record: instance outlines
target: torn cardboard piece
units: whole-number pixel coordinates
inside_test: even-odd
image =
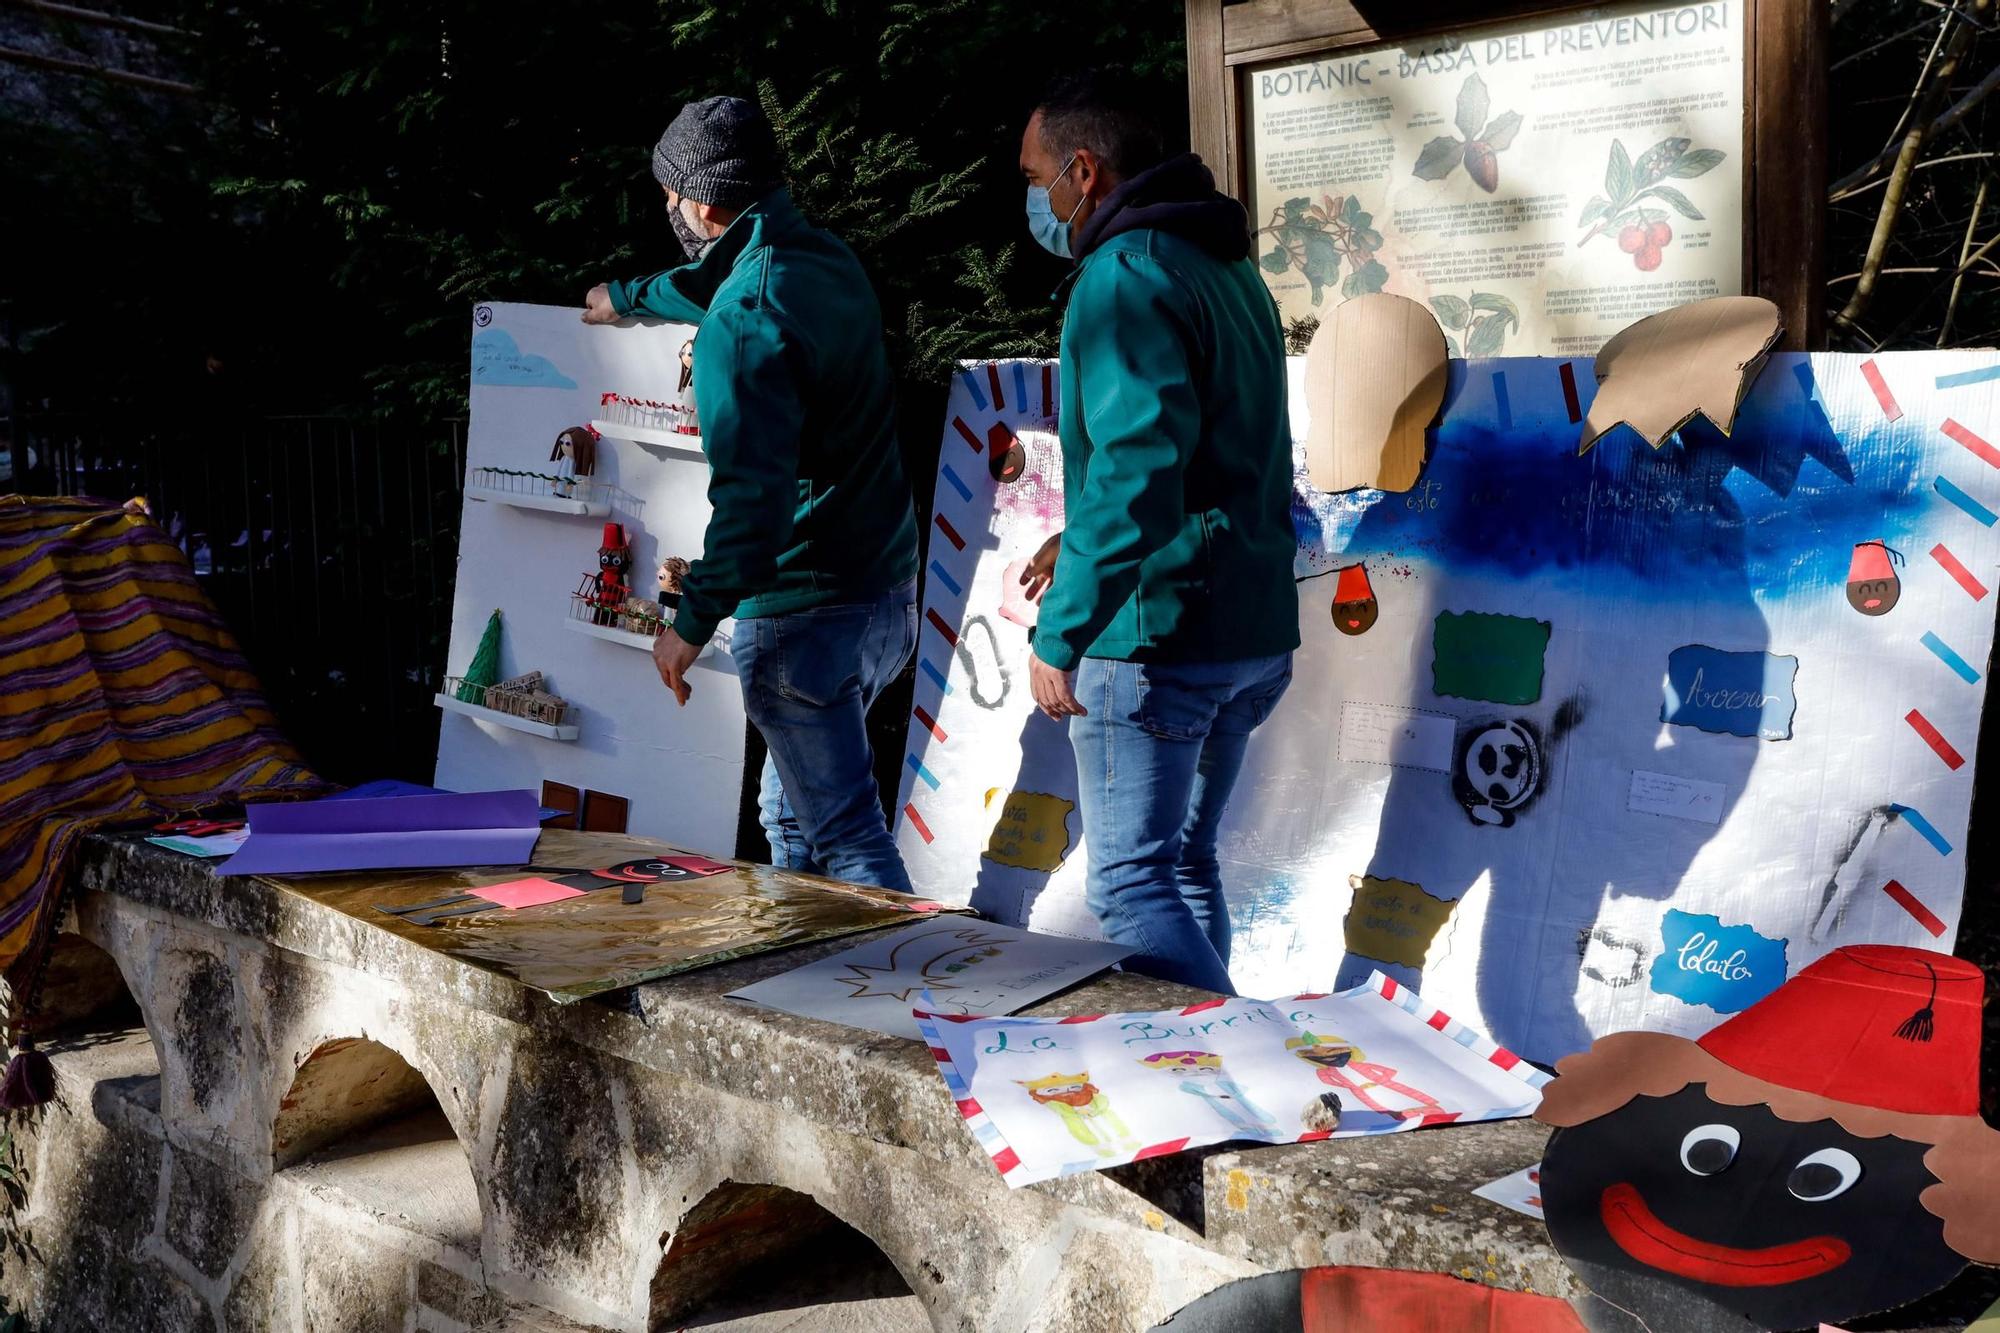
[[[1587,452],[1598,439],[1622,422],[1654,448],[1700,413],[1727,436],[1740,406],[1782,330],[1777,306],[1762,297],[1739,296],[1714,298],[1674,307],[1636,322],[1612,337],[1596,354],[1595,374],[1599,387],[1585,417],[1578,453]]]
[[[1430,428],[1444,402],[1448,360],[1444,334],[1430,310],[1412,299],[1376,292],[1347,300],[1322,322],[1307,351],[1304,386],[1310,422],[1306,445],[1309,476],[1315,488],[1332,493],[1366,487],[1405,493],[1415,485],[1428,455]]]
[[[1967,1262],[2000,1263],[2000,1135],[1979,1118],[1978,1069],[1984,979],[1977,965],[1926,950],[1871,944],[1835,950],[1696,1042],[1660,1033],[1620,1032],[1561,1062],[1536,1117],[1556,1126],[1543,1162],[1542,1200],[1555,1248],[1598,1297],[1637,1316],[1652,1333],[1805,1327],[1872,1314],[1919,1299],[1955,1278]]]

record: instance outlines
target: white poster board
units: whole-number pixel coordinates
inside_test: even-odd
[[[728,624],[690,675],[692,700],[680,709],[659,679],[646,644],[628,636],[595,634],[572,618],[572,595],[585,575],[595,570],[604,522],[621,522],[634,554],[630,582],[641,597],[656,593],[654,573],[662,556],[697,557],[709,514],[707,466],[694,436],[678,444],[642,444],[605,433],[591,481],[602,489],[575,492],[611,504],[607,515],[566,513],[482,498],[465,501],[447,671],[458,676],[470,664],[492,610],[503,613],[501,679],[540,670],[550,689],[570,701],[573,741],[524,732],[484,717],[448,711],[442,720],[435,783],[449,790],[540,789],[545,779],[629,800],[628,831],[721,857],[734,853],[746,723],[739,686],[725,650]],[[469,489],[492,477],[485,468],[532,474],[560,471],[548,454],[561,431],[602,418],[605,392],[664,402],[679,399],[679,352],[693,328],[650,321],[586,327],[577,308],[483,302],[474,309],[466,468]]]
[[[1742,291],[1744,19],[1740,2],[1619,5],[1476,29],[1409,45],[1349,51],[1253,69],[1245,75],[1252,209],[1262,269],[1287,321],[1324,316],[1336,303],[1363,292],[1385,291],[1429,303],[1453,340],[1453,355],[1589,355],[1616,330],[1665,307]]]

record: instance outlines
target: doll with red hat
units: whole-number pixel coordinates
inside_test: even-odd
[[[604,523],[598,555],[598,570],[585,575],[577,593],[595,609],[595,621],[600,624],[611,623],[632,592],[625,574],[632,564],[632,553],[621,523],[608,521]]]
[[[1580,1309],[1591,1329],[1678,1333],[1811,1327],[1906,1305],[1952,1280],[1968,1262],[2000,1264],[2000,1135],[1980,1118],[1978,1100],[1983,974],[1971,962],[1914,948],[1876,945],[1841,948],[1806,967],[1762,1000],[1695,1041],[1661,1033],[1615,1033],[1559,1063],[1536,1117],[1555,1126],[1542,1167],[1543,1200],[1552,1241],[1593,1294]]]
[[[1356,564],[1339,570],[1332,609],[1333,623],[1341,633],[1352,636],[1364,634],[1377,622],[1379,607],[1364,565]]]
[[[1847,599],[1854,609],[1867,616],[1881,616],[1893,609],[1900,597],[1900,581],[1893,567],[1903,558],[1879,539],[1856,544],[1853,548],[1846,586]]]

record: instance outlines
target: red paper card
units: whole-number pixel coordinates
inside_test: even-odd
[[[559,884],[546,878],[532,877],[471,890],[478,896],[511,909],[516,909],[540,905],[582,895],[584,891]]]

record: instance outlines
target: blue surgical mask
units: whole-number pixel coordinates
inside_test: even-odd
[[[1074,154],[1049,187],[1030,185],[1027,190],[1026,211],[1029,228],[1034,238],[1043,248],[1060,257],[1071,257],[1069,225],[1082,206],[1083,200],[1079,200],[1068,219],[1060,219],[1054,214],[1050,199],[1050,188],[1065,176],[1076,160]]]

